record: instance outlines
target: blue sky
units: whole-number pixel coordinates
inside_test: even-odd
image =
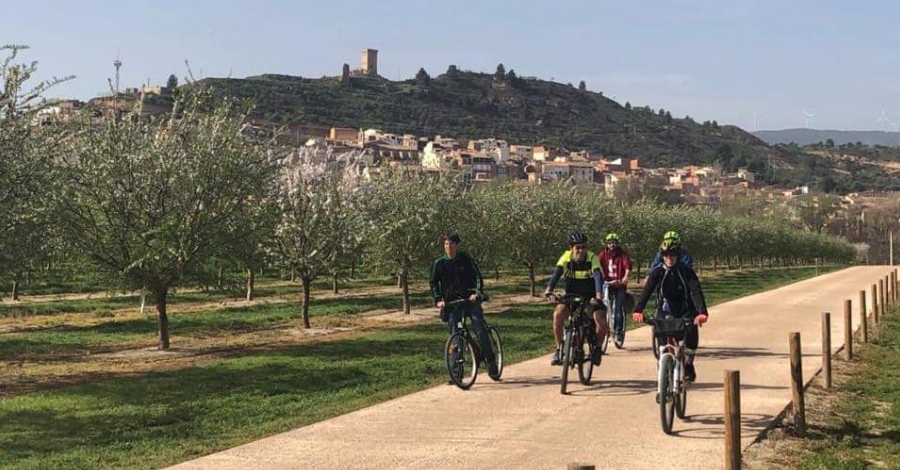
[[[339,74],[342,62],[357,67],[363,47],[379,49],[379,72],[390,79],[411,78],[421,66],[433,76],[444,72],[451,63],[463,69],[490,72],[501,62],[521,75],[574,83],[584,79],[589,87],[621,102],[671,110],[674,115],[734,124],[752,131],[756,112],[759,130],[804,126],[803,110],[814,113],[809,127],[847,130],[880,129],[881,111],[900,126],[900,48],[897,35],[900,1],[723,1],[705,0],[659,1],[487,1],[455,0],[451,2],[397,1],[218,1],[200,0],[110,1],[0,0],[0,43],[30,44],[26,59],[39,61],[43,78],[73,74],[78,78],[55,89],[51,95],[87,99],[108,89],[106,78],[114,76],[112,63],[117,55],[122,61],[122,87],[164,83],[169,74],[186,75],[185,60],[189,60],[195,76],[242,76],[276,73],[314,77]]]

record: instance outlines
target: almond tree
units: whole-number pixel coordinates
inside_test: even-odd
[[[309,311],[311,283],[319,276],[330,271],[344,251],[348,239],[357,235],[350,230],[354,213],[351,205],[356,184],[349,176],[323,157],[318,159],[314,151],[304,148],[286,157],[277,180],[274,198],[279,213],[275,227],[273,241],[274,250],[300,279],[303,292],[301,312],[304,327],[310,328]]]
[[[66,151],[59,156],[55,169],[57,187],[54,196],[60,228],[68,242],[109,275],[123,288],[147,291],[157,307],[159,349],[169,348],[168,317],[166,311],[168,292],[179,286],[197,284],[204,261],[222,252],[224,247],[248,236],[250,230],[246,218],[246,207],[263,199],[277,168],[266,152],[266,144],[246,135],[245,114],[234,103],[213,101],[208,92],[200,91],[182,95],[169,117],[152,122],[137,115],[106,119],[99,125],[81,122]]]
[[[36,62],[25,64],[16,62],[20,53],[29,48],[19,45],[0,46],[0,54],[5,56],[0,61],[0,277],[9,277],[13,284],[12,295],[18,301],[18,286],[23,274],[35,264],[41,262],[49,242],[48,213],[45,196],[47,185],[42,184],[49,172],[49,153],[59,142],[50,129],[34,125],[41,111],[48,103],[42,99],[42,94],[48,89],[70,78],[54,79],[28,85],[38,67]]]

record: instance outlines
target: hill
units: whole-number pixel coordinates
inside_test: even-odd
[[[900,137],[897,132],[871,131],[850,131],[803,129],[786,129],[782,130],[759,131],[752,134],[771,145],[795,143],[802,146],[828,142],[830,138],[835,145],[854,144],[859,143],[870,146],[900,146]]]
[[[693,163],[706,164],[719,161],[727,167],[740,161],[745,165],[754,160],[760,165],[769,161],[788,164],[786,152],[769,147],[760,139],[734,126],[720,126],[713,122],[699,124],[689,118],[675,119],[666,111],[620,104],[599,93],[580,89],[574,86],[531,78],[519,78],[512,71],[503,75],[458,71],[452,65],[448,72],[433,79],[421,72],[416,80],[392,81],[379,77],[352,77],[343,85],[339,77],[307,78],[278,75],[266,75],[243,78],[209,78],[201,81],[229,95],[251,99],[257,104],[256,117],[273,122],[300,122],[351,127],[380,128],[391,132],[424,135],[440,134],[466,138],[499,137],[516,144],[557,146],[574,149],[587,149],[599,154],[637,156],[648,164],[668,166]]]

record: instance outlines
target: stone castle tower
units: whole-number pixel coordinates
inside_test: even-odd
[[[362,50],[361,65],[361,73],[368,75],[377,75],[377,55],[378,51],[374,49],[367,49]]]

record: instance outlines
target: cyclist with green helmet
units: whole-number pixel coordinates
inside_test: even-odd
[[[602,357],[601,346],[601,339],[605,341],[605,333],[608,329],[605,318],[605,307],[602,302],[602,290],[603,284],[599,261],[594,253],[587,250],[587,237],[584,233],[576,231],[570,234],[567,239],[570,249],[564,252],[557,262],[544,293],[545,297],[549,297],[552,293],[560,279],[565,278],[565,285],[566,293],[575,294],[591,298],[590,303],[593,309],[597,346],[594,350],[591,359],[594,365],[599,365]],[[550,365],[559,365],[563,362],[561,348],[564,324],[569,312],[564,304],[558,304],[554,311],[553,318],[553,330],[556,347],[557,348]]]
[[[670,241],[675,246],[679,248],[681,253],[679,257],[679,262],[693,268],[693,259],[683,246],[678,232],[671,230],[663,234],[663,242]],[[663,264],[662,255],[662,251],[658,250],[651,264],[651,269],[655,268]]]
[[[620,236],[616,233],[610,233],[605,237],[606,247],[600,251],[598,257],[608,297],[614,303],[614,323],[615,343],[616,347],[621,349],[624,343],[625,334],[624,323],[624,309],[628,295],[627,286],[632,268],[632,262],[630,256],[620,245]]]
[[[644,319],[643,312],[652,294],[657,293],[657,317],[692,318],[694,323],[686,333],[684,341],[686,358],[685,363],[685,380],[693,382],[696,378],[694,360],[699,344],[699,333],[698,326],[708,321],[708,312],[699,279],[691,267],[679,261],[682,251],[679,244],[671,239],[664,239],[660,246],[663,264],[651,270],[644,287],[643,291],[634,308],[633,319],[634,323],[642,323]]]

